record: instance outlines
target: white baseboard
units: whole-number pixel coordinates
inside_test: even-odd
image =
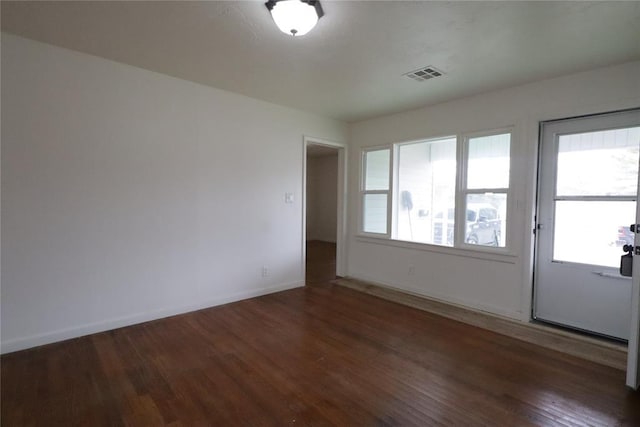
[[[273,293],[304,286],[304,281],[298,281],[274,286],[231,294],[196,304],[186,306],[165,308],[97,322],[88,323],[80,326],[64,329],[3,341],[0,345],[0,354],[4,354],[87,335],[132,325],[207,308]]]

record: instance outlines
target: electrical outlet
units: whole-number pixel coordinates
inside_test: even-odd
[[[262,277],[265,278],[263,277],[268,277],[269,273],[268,267],[264,266],[262,268]]]

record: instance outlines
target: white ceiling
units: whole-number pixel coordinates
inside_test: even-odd
[[[598,67],[640,59],[640,2],[530,2],[322,1],[325,15],[308,35],[296,38],[281,33],[272,21],[263,1],[147,2],[62,2],[2,1],[2,30],[27,37],[253,97],[347,121],[359,120],[541,79]],[[446,72],[446,76],[424,82],[416,82],[401,75],[427,65],[432,65]]]

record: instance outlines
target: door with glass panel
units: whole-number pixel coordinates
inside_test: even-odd
[[[622,248],[626,244],[634,245],[634,235],[628,227],[636,221],[636,204],[638,197],[638,171],[640,147],[640,110],[543,123],[540,155],[536,235],[536,261],[534,291],[534,315],[536,319],[624,340],[629,338],[631,305],[631,278],[623,277],[619,274],[620,256],[624,254]]]

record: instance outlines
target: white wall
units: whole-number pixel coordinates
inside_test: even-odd
[[[318,240],[328,242],[336,242],[337,234],[337,190],[338,160],[337,149],[335,155],[315,157],[308,157],[307,164],[307,240]]]
[[[347,127],[339,122],[94,57],[5,34],[2,35],[2,351],[6,352],[283,289],[303,285],[302,248],[302,135],[345,141]],[[294,204],[284,204],[285,191],[295,193]],[[262,266],[268,266],[269,276],[262,278]]]
[[[530,315],[532,270],[532,234],[537,154],[538,126],[541,121],[616,110],[640,106],[640,61],[533,83],[393,115],[356,123],[350,127],[349,180],[350,202],[349,206],[350,234],[347,275],[456,303],[527,321]],[[514,128],[512,154],[514,210],[510,219],[511,240],[510,255],[495,256],[459,249],[428,247],[415,244],[392,243],[357,236],[358,200],[361,147],[508,127]],[[414,266],[414,272],[409,271],[408,265]]]

